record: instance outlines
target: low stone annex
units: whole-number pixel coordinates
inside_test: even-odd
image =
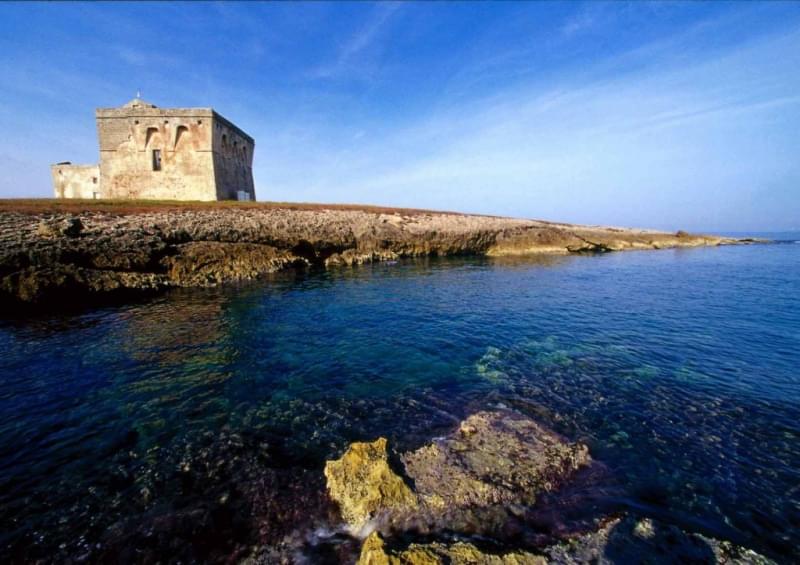
[[[159,108],[138,97],[119,108],[99,108],[95,111],[100,154],[99,165],[76,165],[66,162],[51,165],[55,198],[194,200],[255,200],[255,193],[252,170],[254,139],[210,108]]]

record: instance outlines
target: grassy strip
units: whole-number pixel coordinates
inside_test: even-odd
[[[344,211],[359,211],[380,214],[401,214],[405,215],[440,214],[461,215],[457,212],[437,211],[421,209],[403,208],[356,204],[292,203],[287,202],[191,201],[151,200],[117,200],[43,199],[0,199],[0,213],[22,213],[29,214],[98,212],[125,215],[156,211],[172,211],[230,209],[254,210],[292,210],[315,211],[329,210]]]

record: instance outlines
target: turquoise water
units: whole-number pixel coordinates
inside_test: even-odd
[[[400,450],[421,445],[473,411],[499,405],[518,409],[573,439],[585,441],[607,469],[607,487],[597,488],[592,509],[628,509],[744,544],[788,563],[800,556],[800,278],[800,243],[529,259],[422,260],[322,272],[284,274],[258,283],[207,290],[177,291],[139,303],[0,323],[0,540],[3,554],[18,562],[38,557],[136,558],[133,546],[190,559],[218,559],[248,545],[273,543],[295,529],[329,524],[332,514],[321,494],[324,459],[339,456],[349,442],[385,436]]]

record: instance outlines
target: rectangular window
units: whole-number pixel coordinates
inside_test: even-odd
[[[152,151],[152,163],[153,171],[161,171],[161,151],[157,149]]]

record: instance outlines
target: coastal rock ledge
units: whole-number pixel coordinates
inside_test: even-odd
[[[4,304],[22,306],[88,298],[133,291],[151,291],[174,287],[211,286],[230,281],[254,278],[289,267],[325,267],[344,266],[409,257],[468,255],[501,256],[505,255],[591,253],[637,249],[652,249],[728,244],[736,240],[708,236],[606,227],[570,225],[540,221],[409,210],[313,205],[278,205],[262,204],[215,206],[183,204],[114,203],[22,204],[12,201],[0,201],[0,291]]]
[[[509,565],[649,563],[769,564],[773,561],[748,549],[691,532],[649,518],[622,514],[596,516],[580,531],[563,532],[545,543],[513,543],[518,536],[507,537],[509,521],[518,520],[538,504],[539,498],[566,488],[594,465],[585,445],[569,442],[519,413],[504,409],[476,413],[464,420],[455,431],[415,450],[400,455],[392,466],[386,439],[352,444],[340,459],[327,462],[325,469],[329,497],[336,503],[351,534],[363,540],[358,565],[407,565],[464,564]]]

